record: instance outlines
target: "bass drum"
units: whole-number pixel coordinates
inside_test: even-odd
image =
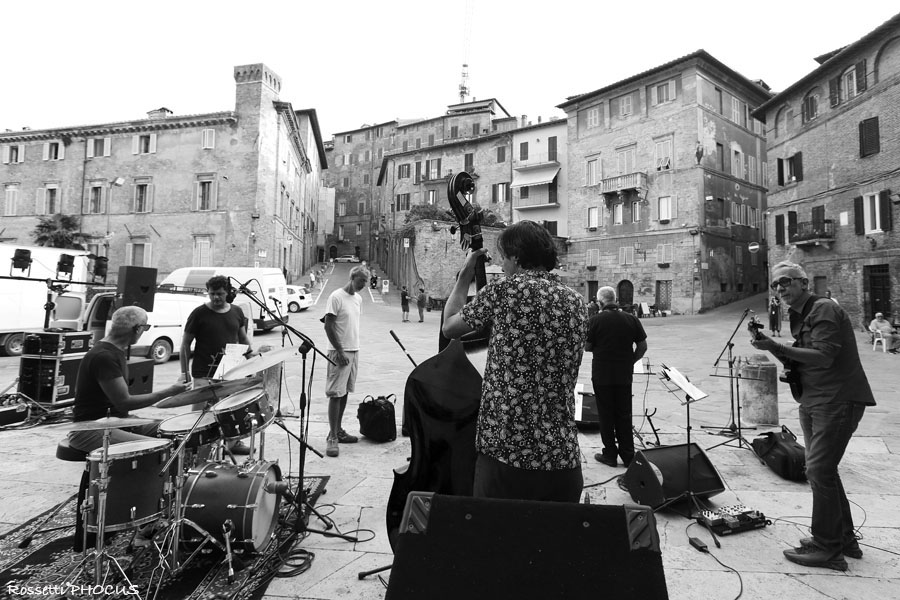
[[[281,481],[281,473],[277,463],[262,461],[246,465],[236,465],[209,461],[196,469],[189,470],[183,493],[184,517],[204,529],[221,543],[225,543],[223,525],[230,520],[232,532],[232,548],[258,553],[267,545],[273,534],[278,519],[281,496],[277,493],[265,491],[266,485]],[[186,536],[186,538],[203,536],[199,534]]]

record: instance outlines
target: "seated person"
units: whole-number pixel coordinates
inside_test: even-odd
[[[142,333],[149,329],[147,312],[138,306],[121,307],[113,313],[109,334],[91,348],[83,359],[78,372],[73,409],[75,422],[90,421],[108,417],[129,417],[129,411],[150,406],[163,399],[187,390],[187,384],[180,383],[157,392],[135,395],[129,394],[126,349],[138,340]],[[69,443],[73,447],[86,453],[103,446],[103,430],[73,431],[68,434]],[[110,444],[151,438],[155,439],[158,423],[128,428],[134,430],[114,429],[110,431]]]
[[[895,341],[897,337],[894,327],[889,321],[885,319],[883,313],[877,312],[868,329],[874,334],[877,330],[881,332],[884,338],[885,349],[893,354],[898,352]]]

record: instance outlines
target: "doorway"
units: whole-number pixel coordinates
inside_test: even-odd
[[[865,316],[865,322],[867,323],[874,318],[874,314],[878,312],[882,312],[888,320],[893,320],[891,308],[891,290],[889,268],[887,264],[880,265],[864,266],[864,283],[867,288],[868,298],[867,314]]]
[[[587,301],[596,300],[597,292],[599,288],[599,284],[598,281],[588,281],[587,284],[588,288],[587,293]]]
[[[672,280],[663,281],[657,280],[656,285],[655,306],[657,310],[671,310],[672,286]]]
[[[633,284],[628,280],[621,280],[617,286],[617,294],[619,307],[631,313],[633,301]]]

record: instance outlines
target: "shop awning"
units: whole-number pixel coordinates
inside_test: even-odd
[[[560,169],[559,165],[537,169],[531,169],[523,172],[514,171],[513,175],[512,188],[545,185],[553,181],[556,177]]]

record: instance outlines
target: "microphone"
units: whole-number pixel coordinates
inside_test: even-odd
[[[271,300],[277,304],[280,305],[282,304],[280,300],[279,300],[273,296],[268,296],[268,299]]]
[[[240,283],[236,278],[228,277],[232,280],[238,284],[237,292],[247,293],[251,290],[248,289],[249,284],[255,280],[251,278],[246,283]]]
[[[295,503],[296,498],[290,489],[290,483],[283,481],[277,482],[269,482],[264,485],[264,491],[271,494],[280,494],[288,502],[292,504]]]

